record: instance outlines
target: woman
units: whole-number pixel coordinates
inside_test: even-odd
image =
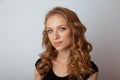
[[[45,49],[45,51],[40,55],[40,59],[38,60],[37,61],[35,65],[36,66],[35,71],[35,80],[97,80],[98,70],[97,66],[91,61],[90,57],[90,53],[92,50],[92,45],[86,40],[85,35],[86,28],[85,27],[80,21],[76,13],[66,8],[60,7],[56,7],[49,11],[45,17],[45,28],[43,32],[43,45]]]

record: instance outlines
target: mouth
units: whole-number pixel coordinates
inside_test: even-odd
[[[57,46],[61,45],[62,41],[58,41],[60,42],[54,42],[54,45]]]

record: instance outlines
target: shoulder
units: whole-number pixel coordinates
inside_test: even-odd
[[[91,67],[94,71],[90,74],[86,74],[84,78],[86,80],[92,76],[94,76],[96,72],[97,73],[99,70],[96,64],[92,61],[91,62]],[[92,78],[92,80],[93,80],[93,79]]]
[[[41,63],[41,59],[40,58],[35,62],[35,66],[34,75],[34,80],[42,80],[42,78],[37,69],[37,66]]]
[[[99,71],[97,66],[92,60],[91,62],[91,66],[94,71],[97,72]]]
[[[41,58],[39,58],[35,63],[35,67],[36,67],[42,62]]]
[[[91,62],[91,67],[94,71],[93,70],[92,74],[88,74],[86,77],[86,80],[97,80],[98,74],[99,69],[98,68],[96,64],[92,61]]]

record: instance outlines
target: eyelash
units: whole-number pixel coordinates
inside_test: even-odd
[[[47,30],[47,33],[50,33],[48,34],[52,33],[52,30]]]
[[[60,31],[63,31],[67,29],[64,27],[59,28]]]
[[[59,31],[63,32],[62,31],[66,30],[66,28],[65,27],[61,27],[60,26]],[[47,32],[49,34],[53,32],[53,30],[52,29],[48,29]]]

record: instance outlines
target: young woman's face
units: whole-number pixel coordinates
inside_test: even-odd
[[[66,20],[60,15],[54,15],[50,17],[49,17],[46,23],[46,28],[49,40],[50,40],[51,44],[55,47],[58,52],[61,51],[68,49],[69,49],[70,45],[72,41],[72,36],[70,27],[68,26]]]

